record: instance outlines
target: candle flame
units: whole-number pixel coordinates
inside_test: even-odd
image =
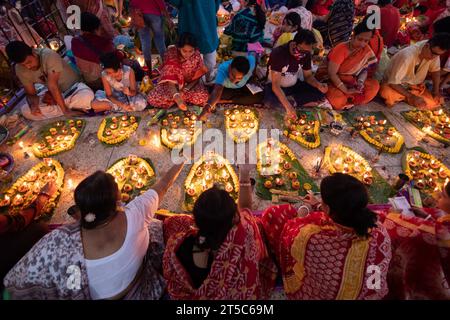
[[[161,147],[159,146],[161,145],[159,135],[155,134],[153,137],[152,142],[153,146],[157,147]]]

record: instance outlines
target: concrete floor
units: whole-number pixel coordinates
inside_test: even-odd
[[[116,160],[131,154],[150,158],[155,166],[157,178],[170,168],[171,164],[169,150],[163,146],[155,147],[151,143],[141,147],[137,141],[146,135],[153,136],[159,132],[159,126],[146,127],[147,122],[151,117],[148,111],[140,113],[142,119],[136,135],[127,141],[124,145],[116,147],[105,147],[97,140],[97,133],[102,117],[86,118],[87,124],[83,133],[72,150],[53,157],[61,162],[65,170],[65,186],[51,221],[56,224],[72,222],[72,218],[66,214],[67,210],[73,203],[73,191],[67,187],[67,180],[71,178],[75,185],[85,177],[97,170],[105,170]],[[376,101],[368,105],[358,107],[362,110],[381,110],[404,136],[406,147],[421,146],[450,167],[450,150],[445,148],[421,141],[425,135],[408,122],[400,115],[400,111],[407,110],[411,107],[404,104],[398,105],[392,109],[388,109]],[[324,147],[332,143],[341,143],[349,146],[370,161],[378,152],[360,137],[352,138],[346,131],[337,137],[332,135],[327,128],[321,135],[322,144],[319,148],[312,150],[305,149],[296,143],[283,137],[280,140],[291,148],[307,171],[311,172],[315,161],[319,156],[323,156]],[[51,121],[33,123],[33,129],[21,139],[25,145],[24,151],[20,149],[17,143],[11,147],[4,144],[0,147],[0,151],[12,153],[17,163],[13,173],[13,182],[40,160],[31,154],[30,146],[35,140],[40,127]],[[191,165],[187,165],[160,205],[161,208],[179,212],[184,199],[184,191],[183,184]],[[382,154],[378,162],[372,165],[384,178],[393,183],[397,174],[401,172],[401,154],[396,155]],[[260,128],[270,129],[279,127],[276,117],[281,110],[271,111],[264,109],[259,109],[260,119]],[[211,116],[208,123],[204,124],[204,128],[215,127],[224,132],[223,111],[219,110],[216,114]],[[253,199],[253,210],[263,210],[269,206],[271,202],[262,200],[255,195]],[[28,150],[30,157],[26,158],[23,152]],[[1,186],[4,190],[11,184]],[[326,170],[322,168],[322,174],[326,175]],[[254,169],[251,176],[255,176]]]

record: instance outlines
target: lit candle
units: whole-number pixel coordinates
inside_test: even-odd
[[[343,171],[344,173],[348,173],[349,170],[348,165],[346,162],[344,165]]]
[[[137,60],[141,67],[144,67],[145,63],[145,60],[143,56],[139,56],[138,58],[137,56]]]
[[[71,192],[74,188],[74,184],[72,179],[68,179],[68,188]]]
[[[159,135],[155,134],[152,139],[152,142],[153,146],[157,147],[161,147],[159,146],[161,145]]]
[[[57,51],[59,48],[60,47],[58,42],[54,40],[55,41],[52,41],[49,43],[51,48],[53,51]]]
[[[24,149],[24,142],[22,141],[20,141],[19,144],[20,149]]]
[[[342,167],[343,159],[339,157],[339,158],[335,160],[335,167],[338,169]]]

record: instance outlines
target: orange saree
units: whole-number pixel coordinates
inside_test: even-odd
[[[339,66],[338,75],[342,82],[349,88],[355,88],[357,84],[357,79],[358,75],[367,70],[372,66],[377,63],[377,58],[369,45],[351,52],[349,48],[349,42],[339,44],[330,51],[327,58],[318,70],[316,77],[321,81],[328,80],[328,84],[329,88],[327,93],[327,97],[334,109],[341,110],[348,104],[365,104],[371,101],[377,95],[379,88],[379,83],[375,79],[367,78],[364,84],[364,89],[359,93],[351,95],[347,95],[335,86],[330,80],[328,74],[328,64],[330,60]]]
[[[369,239],[358,237],[352,229],[336,224],[326,214],[319,212],[313,213],[303,218],[297,218],[297,211],[291,205],[282,205],[269,208],[263,213],[262,220],[264,229],[270,245],[279,263],[282,274],[285,292],[289,299],[298,300],[326,300],[382,299],[388,291],[386,276],[391,256],[391,246],[389,237],[384,227],[380,226],[372,230]],[[374,269],[378,270],[378,282],[373,285],[371,276]]]
[[[269,298],[275,283],[276,271],[275,265],[269,257],[259,228],[255,218],[247,211],[240,211],[240,222],[231,229],[215,256],[208,276],[199,288],[194,288],[190,276],[177,257],[177,251],[186,239],[197,234],[197,231],[193,217],[188,215],[181,215],[168,218],[164,222],[164,232],[167,242],[163,260],[163,268],[169,294],[172,299],[199,300],[246,300],[265,299]]]

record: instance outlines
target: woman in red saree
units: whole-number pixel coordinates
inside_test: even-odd
[[[323,212],[315,212],[303,217],[298,217],[295,209],[289,205],[271,207],[264,212],[262,217],[263,225],[269,244],[275,255],[281,269],[285,292],[288,298],[294,300],[329,300],[382,299],[388,292],[386,277],[391,255],[391,246],[389,237],[384,227],[378,223],[375,213],[367,209],[368,197],[365,186],[357,179],[349,175],[337,173],[323,179],[321,184],[322,208]],[[309,195],[304,200],[316,207],[320,204],[313,196]]]
[[[200,53],[197,48],[195,39],[191,33],[185,33],[181,35],[176,47],[171,45],[166,51],[159,81],[155,89],[150,92],[148,96],[148,103],[154,107],[167,109],[176,103],[181,110],[187,110],[186,103],[188,103],[200,106],[204,106],[208,99],[208,91],[199,80],[207,71]]]
[[[164,223],[164,234],[167,242],[163,260],[163,268],[169,294],[172,299],[181,300],[252,300],[269,298],[275,281],[276,273],[276,266],[269,257],[257,222],[249,210],[251,203],[251,186],[248,171],[241,168],[240,181],[239,209],[228,193],[215,187],[204,192],[195,203],[193,217],[189,215],[179,215],[166,219]]]
[[[392,299],[416,299],[449,300],[450,296],[450,184],[447,184],[440,197],[438,204],[438,209],[427,209],[424,218],[418,217],[411,217],[386,211],[379,213],[380,219],[387,230],[392,240],[393,256],[388,274],[389,294],[387,298]]]

